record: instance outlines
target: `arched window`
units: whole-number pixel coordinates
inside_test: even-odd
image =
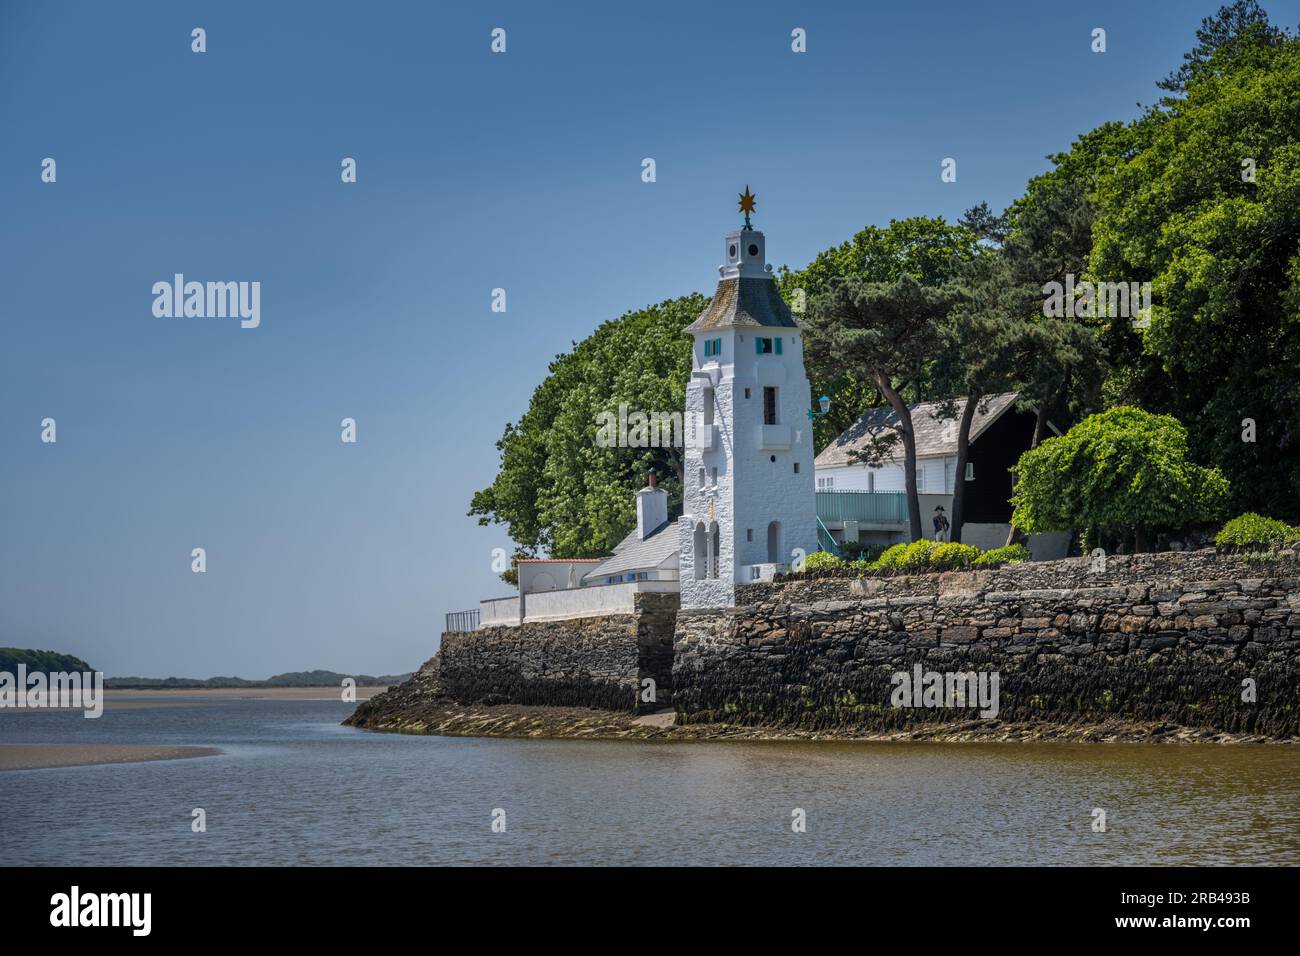
[[[768,524],[767,535],[767,562],[772,564],[780,563],[781,549],[780,535],[781,529],[780,522],[774,521]]]
[[[701,580],[706,577],[708,567],[707,538],[705,527],[703,523],[698,523],[695,528],[694,533],[693,553],[694,575],[695,579]]]
[[[718,578],[719,574],[720,530],[716,522],[712,526],[712,530],[709,538],[710,542],[709,555],[709,577],[714,579]]]

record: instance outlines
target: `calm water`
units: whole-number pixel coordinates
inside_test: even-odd
[[[528,741],[395,736],[339,727],[351,707],[338,701],[172,700],[164,707],[107,710],[99,721],[73,714],[0,711],[0,741],[216,745],[222,756],[163,762],[0,773],[0,864],[878,864],[1300,864],[1300,747],[715,743]],[[1091,832],[1093,807],[1107,810],[1109,833]],[[207,810],[207,833],[191,833],[191,809]],[[807,811],[807,833],[791,833],[791,810]],[[506,833],[490,830],[493,808],[506,810]]]

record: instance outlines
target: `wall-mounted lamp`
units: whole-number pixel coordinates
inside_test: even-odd
[[[824,395],[817,400],[820,407],[820,412],[815,409],[809,410],[807,414],[810,421],[827,415],[831,404],[831,400],[828,396]]]

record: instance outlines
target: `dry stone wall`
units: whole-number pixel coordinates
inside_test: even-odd
[[[1286,551],[1263,563],[1203,551],[1109,558],[1100,572],[1086,559],[1013,565],[987,571],[860,579],[826,577],[737,587],[737,607],[723,611],[682,611],[677,617],[673,682],[679,721],[887,730],[929,721],[971,720],[971,708],[894,708],[892,675],[904,671],[998,673],[1000,720],[1075,722],[1119,717],[1282,737],[1300,735],[1300,555]],[[1247,686],[1253,686],[1255,701],[1242,700]]]
[[[473,632],[444,632],[438,658],[441,689],[455,700],[467,703],[506,703],[596,707],[627,712],[671,703],[672,642],[678,602],[677,594],[638,593],[633,613],[570,620],[529,622],[513,627],[489,627]],[[655,681],[656,702],[643,704],[640,694],[645,678]]]

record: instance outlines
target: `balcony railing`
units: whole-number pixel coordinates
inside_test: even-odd
[[[450,612],[446,614],[446,623],[445,632],[465,632],[478,630],[480,621],[480,609],[474,609],[458,612]]]
[[[841,556],[840,549],[830,532],[826,527],[822,518],[818,515],[817,522],[818,541],[822,550],[830,553],[838,557]]]
[[[902,492],[820,491],[816,493],[816,514],[822,522],[854,521],[871,524],[906,524],[908,520],[906,494]]]

